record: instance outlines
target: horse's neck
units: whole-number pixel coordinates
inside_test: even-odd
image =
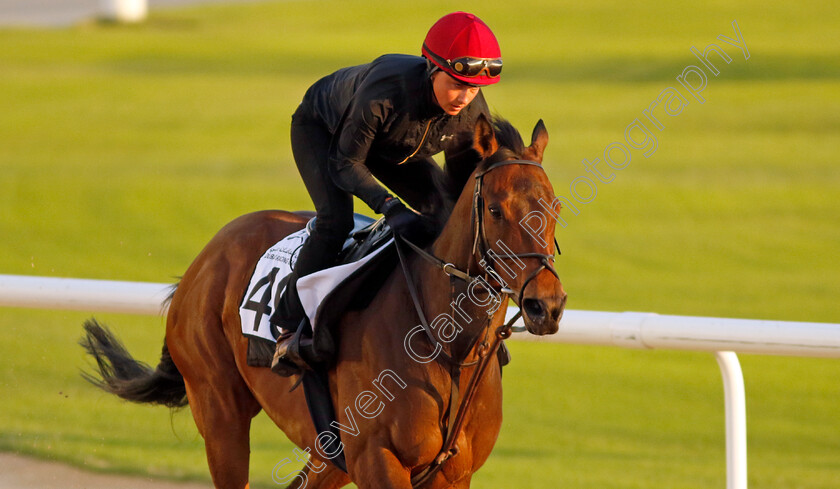
[[[447,262],[453,264],[464,271],[472,264],[474,229],[472,210],[473,186],[467,186],[453,207],[452,211],[439,236],[432,245],[432,253]],[[470,181],[475,182],[472,177]]]
[[[438,328],[456,328],[458,332],[451,341],[441,343],[442,347],[454,358],[470,357],[475,353],[471,350],[476,344],[481,342],[490,322],[494,306],[498,307],[498,301],[491,305],[488,300],[487,291],[473,285],[471,295],[467,283],[459,279],[452,279],[439,268],[422,259],[415,259],[414,264],[416,282],[421,288],[424,312],[430,325],[434,325],[438,337],[452,337]],[[461,198],[456,205],[452,215],[431,250],[435,256],[463,271],[467,271],[472,275],[483,275],[473,256],[473,227],[471,223],[471,210],[470,199]]]

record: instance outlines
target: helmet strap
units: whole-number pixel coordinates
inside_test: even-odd
[[[423,58],[425,59],[427,67],[427,75],[430,77],[436,72],[440,70],[440,68],[424,55]]]

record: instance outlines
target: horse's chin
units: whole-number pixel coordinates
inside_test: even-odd
[[[531,320],[526,315],[525,320],[525,329],[530,333],[537,336],[541,336],[554,334],[558,332],[560,318],[558,317],[556,321],[547,320],[537,321],[536,322]]]

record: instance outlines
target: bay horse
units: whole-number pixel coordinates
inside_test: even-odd
[[[273,243],[305,226],[306,217],[282,211],[261,211],[238,217],[218,232],[190,265],[171,297],[162,356],[155,370],[133,359],[111,332],[90,320],[82,344],[96,359],[101,380],[86,376],[102,388],[127,400],[178,407],[188,403],[205,444],[208,463],[215,488],[240,489],[249,487],[249,431],[252,418],[262,409],[308,458],[302,470],[284,474],[285,463],[275,467],[274,482],[291,482],[290,488],[334,489],[353,482],[361,489],[468,488],[473,475],[489,457],[502,424],[502,387],[500,362],[483,362],[484,376],[477,376],[479,359],[487,356],[489,336],[503,325],[509,296],[520,306],[527,331],[538,336],[557,332],[567,296],[550,261],[554,258],[554,220],[549,218],[537,236],[520,222],[555,196],[541,164],[549,134],[539,120],[528,147],[508,122],[480,118],[471,137],[480,160],[451,209],[451,214],[425,257],[413,252],[392,272],[366,309],[346,312],[339,321],[340,341],[328,381],[346,459],[347,473],[330,464],[329,433],[316,432],[301,389],[293,389],[296,381],[247,364],[248,339],[241,333],[239,307],[257,260]],[[446,435],[455,415],[452,405],[465,405],[455,434]],[[468,406],[455,399],[469,382],[476,379]],[[465,296],[466,282],[451,278],[458,275],[472,278]],[[417,330],[421,315],[428,337]],[[506,276],[497,269],[517,272]],[[496,273],[487,265],[494,261]]]

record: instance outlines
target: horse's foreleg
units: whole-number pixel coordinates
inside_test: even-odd
[[[359,489],[411,489],[410,473],[392,452],[384,449],[372,449],[355,458],[352,463],[351,472],[354,476],[354,481]]]
[[[319,470],[313,469],[308,462],[291,484],[285,489],[338,489],[345,486],[351,482],[349,476],[339,469],[327,463],[320,462],[316,466]]]

